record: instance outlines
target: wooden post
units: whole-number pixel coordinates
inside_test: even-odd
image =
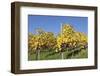
[[[65,53],[61,52],[61,59],[64,59],[64,54]]]
[[[40,58],[40,50],[39,48],[36,52],[36,60],[39,60]]]

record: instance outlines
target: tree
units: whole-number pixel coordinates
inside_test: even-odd
[[[65,48],[68,48],[71,42],[72,42],[72,38],[74,34],[75,31],[74,30],[72,26],[68,24],[63,24],[61,30],[61,31],[58,37],[57,38],[57,43],[58,51],[62,52],[61,53],[61,57],[63,60],[64,56],[63,58],[64,54],[63,56],[64,52],[63,54]]]
[[[29,42],[28,40],[29,45],[29,49],[34,50],[36,54],[36,60],[40,59],[40,51],[44,49],[44,48],[47,49],[45,48],[51,49],[49,48],[54,48],[56,44],[56,38],[55,38],[53,33],[51,32],[46,32],[42,30],[39,28],[37,31],[36,29],[37,33],[36,34],[32,34],[30,35],[29,33]]]
[[[57,36],[57,46],[58,50],[55,51],[60,51],[61,52],[61,56],[62,60],[64,57],[63,53],[64,55],[63,51],[64,53],[64,49],[70,49],[70,52],[72,48],[72,51],[74,47],[74,49],[77,48],[81,48],[86,46],[87,44],[87,37],[84,33],[78,32],[70,25],[68,24],[63,24],[61,30],[60,34]]]

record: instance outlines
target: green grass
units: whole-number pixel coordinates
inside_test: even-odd
[[[88,50],[86,49],[82,49],[79,51],[75,51],[73,50],[69,51],[65,51],[63,52],[64,56],[63,55],[64,59],[75,59],[84,58],[88,58]],[[46,50],[47,51],[43,50],[40,52],[40,59],[37,60],[50,60],[61,59],[61,53],[60,52],[58,53],[54,52],[54,50],[48,50],[50,51]],[[34,53],[28,53],[28,59],[29,61],[34,60],[36,60],[36,54]],[[43,51],[43,52],[42,53],[42,51]]]

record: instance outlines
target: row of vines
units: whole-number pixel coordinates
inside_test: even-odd
[[[67,53],[67,58],[71,57],[71,55],[75,54],[76,51],[77,53],[81,51],[81,49],[87,49],[88,45],[88,42],[87,35],[81,32],[76,31],[71,25],[67,24],[63,24],[62,26],[61,24],[61,30],[56,36],[55,34],[51,32],[47,32],[41,29],[37,29],[35,34],[31,33],[27,34],[29,35],[28,38],[28,52],[31,53],[35,53],[35,59],[37,60],[41,59],[40,58],[41,51],[42,53],[44,49],[48,49],[47,51],[53,50],[53,54],[57,54],[58,53],[60,54],[60,58],[63,59],[64,59],[64,52],[67,51],[68,55]]]

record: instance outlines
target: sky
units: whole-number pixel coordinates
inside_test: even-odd
[[[44,15],[28,15],[28,32],[35,33],[36,29],[39,28],[40,28],[47,32],[53,32],[54,34],[58,34],[60,32],[61,28],[61,24],[69,24],[74,27],[75,30],[81,32],[86,33],[84,34],[88,34],[88,17],[82,17],[68,16],[50,16],[46,15],[48,16]]]

